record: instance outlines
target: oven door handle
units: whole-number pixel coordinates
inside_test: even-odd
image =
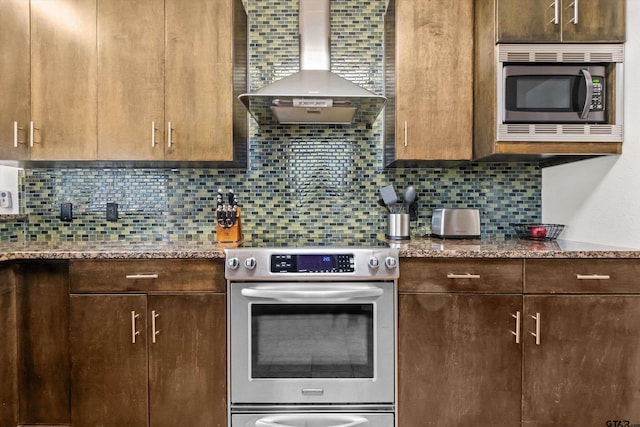
[[[335,415],[317,414],[308,414],[306,415],[292,414],[290,415],[280,415],[268,416],[260,419],[255,422],[255,427],[293,427],[303,425],[307,425],[307,422],[312,422],[314,426],[323,427],[355,427],[368,425],[368,420],[362,416],[345,415],[339,416]]]
[[[339,290],[335,287],[319,286],[313,286],[313,285],[302,287],[280,286],[274,285],[241,289],[241,294],[246,297],[280,300],[293,300],[297,301],[306,300],[342,300],[358,298],[369,298],[381,296],[384,292],[382,288],[377,287],[348,285],[348,287],[341,286]]]

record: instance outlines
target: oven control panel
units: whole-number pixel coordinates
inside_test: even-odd
[[[270,273],[353,273],[355,270],[355,259],[353,254],[271,254]]]
[[[399,254],[397,248],[381,247],[352,247],[318,248],[314,247],[296,248],[275,248],[260,247],[258,248],[231,248],[225,249],[225,278],[232,280],[252,281],[267,280],[319,280],[323,281],[340,280],[393,280],[399,277]]]

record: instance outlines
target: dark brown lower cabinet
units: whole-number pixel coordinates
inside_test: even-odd
[[[217,293],[183,293],[170,295],[136,294],[75,294],[71,296],[72,412],[72,426],[165,427],[181,425],[209,427],[226,427],[226,314],[225,295]]]
[[[151,337],[149,347],[150,426],[155,427],[189,426],[226,427],[226,303],[224,294],[200,294],[184,295],[149,296],[148,309],[156,312],[156,341]]]
[[[39,262],[27,262],[18,264],[17,308],[19,373],[19,425],[70,425],[70,376],[68,264],[64,261],[41,261]]]
[[[492,427],[499,426],[519,426],[521,418],[521,377],[522,345],[515,342],[516,320],[513,316],[522,309],[522,295],[412,293],[399,295],[399,376],[398,427],[459,426]]]
[[[0,264],[0,305],[0,426],[15,426],[18,422],[18,366],[17,321],[16,278],[14,264]]]
[[[525,313],[523,326],[524,348],[523,427],[603,426],[618,426],[640,424],[640,295],[526,295],[524,299]],[[539,316],[539,326],[536,332],[536,320],[530,316]],[[539,333],[539,345],[532,334]]]

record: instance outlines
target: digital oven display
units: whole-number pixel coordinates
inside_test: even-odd
[[[354,255],[352,254],[273,254],[271,257],[271,273],[347,273],[355,271],[354,264]]]

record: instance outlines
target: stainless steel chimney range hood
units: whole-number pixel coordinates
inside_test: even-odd
[[[343,124],[362,123],[371,124],[376,120],[386,101],[384,96],[377,95],[330,71],[330,0],[299,0],[300,71],[253,92],[240,95],[238,98],[260,125],[285,124]]]

